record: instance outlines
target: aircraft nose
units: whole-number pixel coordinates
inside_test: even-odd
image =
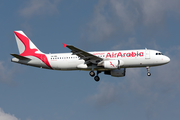
[[[169,63],[170,62],[170,58],[166,56],[165,57],[164,61],[167,63]]]

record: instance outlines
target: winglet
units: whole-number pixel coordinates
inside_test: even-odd
[[[66,46],[68,45],[64,43],[63,44],[65,48]]]

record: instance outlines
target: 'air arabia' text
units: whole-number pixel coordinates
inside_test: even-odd
[[[137,52],[139,51],[135,52],[121,53],[122,52],[117,53],[111,52],[113,53],[108,53],[106,54],[106,58],[109,58],[107,57],[112,58],[123,57],[127,56],[128,57],[137,57],[135,56],[139,57],[137,56],[142,57],[144,56],[144,53],[142,52]]]

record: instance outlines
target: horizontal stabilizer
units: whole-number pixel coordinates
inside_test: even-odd
[[[10,54],[13,56],[21,60],[31,60],[29,58],[21,56],[22,55],[14,54]]]

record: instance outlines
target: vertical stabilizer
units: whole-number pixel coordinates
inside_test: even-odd
[[[21,56],[28,56],[28,54],[42,53],[31,41],[24,33],[23,31],[14,31],[16,40],[18,46],[19,52]]]
[[[23,31],[14,31],[16,40],[17,42],[18,47],[20,55],[21,56],[15,55],[14,54],[12,55],[19,59],[25,59],[27,55],[28,56],[32,56],[37,58],[47,65],[50,68],[52,68],[48,60],[47,56],[38,49],[31,41],[24,33]]]

